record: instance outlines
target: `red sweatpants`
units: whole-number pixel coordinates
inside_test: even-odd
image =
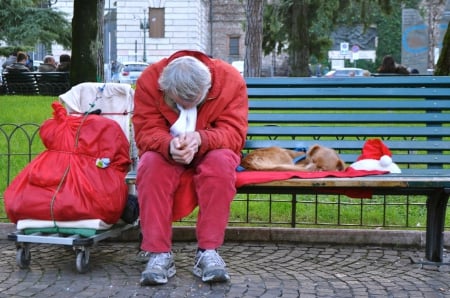
[[[196,231],[198,246],[203,249],[216,249],[223,244],[225,230],[228,222],[231,202],[236,194],[235,182],[236,178],[236,168],[239,163],[239,156],[229,149],[218,149],[210,151],[201,158],[193,162],[189,167],[194,167],[195,171],[193,181],[198,201],[199,211],[197,221]],[[139,161],[136,181],[140,212],[140,222],[143,239],[141,249],[145,251],[158,253],[171,251],[172,243],[172,210],[175,192],[179,184],[181,174],[186,170],[187,166],[170,164],[161,154],[149,151],[142,155]]]

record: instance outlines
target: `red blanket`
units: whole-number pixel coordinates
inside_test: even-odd
[[[246,171],[238,172],[237,175],[236,187],[241,187],[245,185],[257,183],[272,182],[270,181],[284,180],[292,178],[296,178],[311,179],[315,178],[336,177],[345,178],[384,174],[389,172],[374,170],[375,171],[357,170],[349,167],[344,171],[332,171],[312,172],[290,171]]]
[[[280,180],[285,180],[291,178],[311,178],[339,177],[343,178],[356,177],[385,174],[389,172],[374,170],[376,171],[355,170],[349,166],[345,171],[340,172],[336,171],[318,172],[284,171],[247,171],[237,172],[236,187],[241,187],[245,185],[275,181]],[[173,214],[174,212],[174,220],[178,220],[190,214],[197,205],[194,186],[192,180],[193,171],[189,170],[182,175],[180,186],[176,193]],[[372,194],[371,190],[340,190],[336,189],[335,194],[343,194],[353,198],[371,198]]]

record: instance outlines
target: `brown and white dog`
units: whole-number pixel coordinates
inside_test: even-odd
[[[256,149],[249,153],[242,159],[241,166],[248,170],[279,171],[304,171],[308,172],[321,171],[344,171],[346,167],[344,161],[340,159],[339,155],[335,150],[316,144],[308,149],[306,153],[282,148],[277,146]],[[293,160],[302,155],[306,156],[297,162]]]

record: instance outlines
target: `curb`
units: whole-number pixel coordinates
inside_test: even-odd
[[[425,247],[426,231],[394,230],[341,229],[309,228],[277,228],[255,227],[228,227],[225,236],[225,241],[250,242],[290,242],[309,243],[324,244],[355,245]],[[173,227],[173,240],[184,242],[196,241],[195,227]],[[125,232],[120,236],[113,239],[119,241],[138,241],[139,235],[139,229],[135,228]],[[15,225],[11,223],[0,223],[0,236],[3,240],[7,238],[8,233],[15,231]],[[444,245],[450,245],[450,232],[444,232]]]
[[[231,241],[268,242],[286,242],[309,243],[324,244],[355,245],[392,246],[421,247],[425,247],[426,233],[421,231],[397,230],[367,230],[345,229],[300,228],[263,228],[229,227],[226,232],[225,241]],[[181,241],[195,241],[195,227],[176,227],[174,230],[174,240]]]

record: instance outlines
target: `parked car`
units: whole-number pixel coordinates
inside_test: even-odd
[[[122,62],[119,68],[119,72],[118,79],[119,83],[124,83],[135,84],[137,80],[145,68],[149,66],[149,63],[143,62]]]
[[[30,71],[38,71],[39,66],[44,63],[42,60],[33,60],[33,70]]]
[[[350,77],[357,76],[359,77],[364,76],[364,72],[366,72],[366,70],[359,68],[340,68],[338,69],[334,69],[328,72],[323,76],[326,77]]]
[[[243,75],[244,67],[244,61],[242,60],[238,60],[240,61],[234,61],[232,62],[232,66],[233,66],[239,71],[241,75]]]

